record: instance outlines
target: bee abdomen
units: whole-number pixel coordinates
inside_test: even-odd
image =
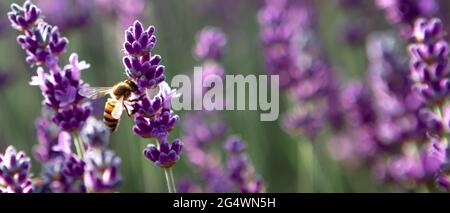
[[[115,103],[110,101],[107,101],[105,105],[105,108],[103,116],[104,117],[103,120],[105,125],[109,127],[111,132],[114,132],[117,128],[119,123],[119,119],[115,119],[111,114],[111,113],[115,107]]]

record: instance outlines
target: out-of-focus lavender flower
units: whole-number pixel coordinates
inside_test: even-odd
[[[71,177],[78,178],[82,178],[84,173],[85,167],[85,162],[80,159],[76,156],[75,155],[71,155],[67,157],[66,157],[63,170],[64,174]]]
[[[221,121],[213,121],[207,122],[204,118],[204,114],[199,112],[200,113],[193,113],[185,116],[183,126],[184,124],[185,133],[183,139],[184,142],[190,146],[201,147],[215,140],[222,138],[225,134],[227,127],[225,123]]]
[[[261,28],[260,36],[264,50],[265,62],[269,73],[281,76],[280,77],[280,86],[284,88],[295,82],[302,70],[298,65],[298,59],[299,55],[297,51],[299,43],[298,35],[304,25],[307,25],[308,21],[308,11],[303,8],[292,7],[287,5],[286,1],[266,1],[266,6],[258,13],[258,18]]]
[[[38,119],[35,123],[36,133],[38,141],[38,145],[34,149],[34,157],[43,163],[47,162],[58,157],[62,156],[70,151],[70,146],[72,143],[72,139],[69,133],[64,131],[59,131],[56,125],[52,123],[47,119],[43,117]],[[66,150],[69,149],[69,151]]]
[[[94,148],[103,149],[107,147],[109,143],[110,132],[108,128],[104,125],[104,123],[92,117],[87,120],[87,121],[80,134],[83,141],[87,146],[89,150],[90,149]]]
[[[411,88],[413,83],[408,77],[408,72],[405,58],[400,57],[399,49],[396,45],[397,42],[389,35],[385,34],[375,34],[370,36],[367,47],[369,58],[369,83],[373,96],[375,109],[378,113],[377,123],[375,127],[375,132],[380,143],[384,148],[395,146],[411,139],[418,140],[424,139],[425,133],[425,124],[420,117],[423,105],[423,101]]]
[[[438,10],[438,3],[434,0],[376,0],[376,5],[380,8],[385,10],[388,20],[394,23],[399,23],[408,24],[412,25],[417,18],[425,16],[426,17],[430,16]]]
[[[86,186],[90,192],[115,192],[122,182],[122,178],[119,172],[119,169],[121,162],[120,158],[116,154],[111,151],[107,150],[91,150],[87,152],[85,158],[86,166],[85,168],[84,179]]]
[[[82,177],[78,176],[79,172],[74,171],[80,171],[82,167],[76,166],[83,164],[77,160],[71,162],[67,162],[64,157],[58,157],[48,162],[43,165],[41,176],[41,180],[42,184],[38,189],[39,192],[64,193],[79,193],[86,192],[86,188],[82,180]]]
[[[221,59],[223,54],[224,48],[227,42],[227,40],[223,32],[219,28],[213,27],[205,27],[199,34],[197,40],[196,46],[194,48],[194,53],[197,58],[201,60],[212,60],[217,61]]]
[[[9,83],[10,83],[11,78],[10,74],[6,72],[0,71],[0,89],[1,89]]]
[[[170,168],[180,159],[181,151],[182,153],[183,143],[179,140],[177,139],[170,144],[167,140],[164,140],[160,141],[159,148],[152,144],[149,144],[145,150],[144,151],[144,156],[148,159],[153,162],[158,166],[164,168]]]
[[[187,179],[183,179],[177,182],[177,192],[180,193],[200,193],[201,191],[201,189],[191,181]]]
[[[368,34],[367,29],[365,24],[360,22],[349,22],[351,23],[346,23],[343,27],[342,37],[345,42],[352,45],[360,44],[364,43],[366,35]]]
[[[323,126],[323,121],[321,112],[311,112],[304,109],[300,107],[296,107],[298,108],[293,109],[290,113],[283,117],[283,125],[289,130],[298,134],[304,135],[310,138],[312,138],[317,135],[317,134]]]
[[[254,173],[253,168],[250,163],[244,150],[246,145],[236,136],[231,136],[227,141],[225,147],[227,150],[229,155],[227,161],[227,166],[230,180],[234,183],[241,192],[246,193],[258,193],[264,191],[264,187],[261,180]]]
[[[91,12],[92,2],[88,0],[67,0],[63,1],[53,0],[36,0],[35,2],[38,7],[45,12],[45,16],[48,22],[53,25],[57,26],[63,31],[64,31],[85,26],[89,21],[91,16]]]
[[[144,13],[146,6],[146,0],[95,0],[94,3],[101,11],[106,11],[112,15],[117,17],[118,21],[123,28],[125,28],[133,24],[134,20],[143,18]]]
[[[25,153],[21,151],[17,152],[13,146],[8,146],[4,154],[0,154],[0,191],[4,192],[13,193],[29,193],[33,192],[33,187],[32,182],[30,178],[30,167],[31,169],[30,158],[26,157]]]

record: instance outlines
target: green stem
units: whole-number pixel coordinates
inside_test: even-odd
[[[298,154],[299,160],[298,164],[299,166],[298,171],[299,185],[299,192],[313,192],[314,190],[314,159],[312,145],[309,141],[302,141],[298,143]]]
[[[85,149],[82,140],[81,140],[79,135],[77,131],[73,131],[72,133],[72,137],[74,142],[77,154],[77,155],[80,159],[84,159]]]
[[[165,168],[164,170],[167,184],[168,188],[168,192],[171,193],[176,193],[175,181],[174,181],[172,169],[170,168]]]
[[[176,193],[176,188],[174,179],[173,175],[172,168],[165,168],[164,170],[166,182],[167,184],[169,194],[170,193]],[[160,141],[156,140],[156,143],[158,147],[160,146],[159,142]]]

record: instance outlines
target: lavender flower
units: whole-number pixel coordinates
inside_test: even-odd
[[[416,83],[414,86],[417,91],[427,100],[438,102],[440,101],[449,95],[450,84],[448,81],[449,74],[448,63],[448,43],[443,39],[444,33],[441,21],[435,18],[430,20],[420,19],[415,23],[413,36],[416,42],[410,45],[408,51],[411,59],[410,62],[411,76]]]
[[[193,113],[185,116],[183,125],[185,130],[186,130],[184,136],[183,141],[191,147],[193,146],[198,147],[202,147],[208,144],[217,139],[221,138],[225,135],[227,127],[225,123],[221,121],[213,121],[207,122],[204,118],[205,114],[200,112],[198,113]],[[212,115],[208,117],[213,117]]]
[[[229,177],[231,181],[236,185],[241,192],[246,193],[258,193],[264,191],[264,187],[261,180],[255,175],[252,167],[248,159],[246,154],[244,152],[245,148],[245,144],[237,137],[233,136],[228,139],[225,146],[229,154],[227,162],[227,166],[229,173]]]
[[[380,8],[386,10],[386,15],[389,21],[396,23],[403,23],[412,25],[417,18],[424,16],[429,16],[433,14],[437,10],[438,6],[436,0],[376,0],[376,5]]]
[[[82,139],[89,149],[97,148],[102,149],[106,148],[108,146],[110,133],[109,129],[104,125],[104,123],[92,117],[87,120],[86,124],[82,130],[80,134]]]
[[[54,147],[61,141],[67,140],[67,138],[71,139],[67,132],[62,132],[60,133],[55,125],[51,123],[48,119],[44,118],[40,118],[36,120],[35,125],[36,133],[38,141],[38,145],[35,146],[33,150],[35,158],[41,162],[46,162],[59,156],[61,156],[61,151],[54,151]]]
[[[145,89],[153,89],[160,83],[164,81],[164,66],[160,65],[161,57],[158,55],[151,55],[150,51],[152,50],[156,43],[156,37],[152,34],[156,31],[152,25],[145,30],[140,22],[136,21],[133,26],[130,26],[125,32],[126,41],[124,43],[124,47],[126,55],[123,60],[125,66],[127,70],[126,71],[127,76],[134,79],[140,88]]]
[[[90,21],[92,2],[88,0],[80,0],[58,1],[40,0],[36,0],[36,5],[44,11],[45,11],[48,22],[59,27],[63,31],[79,28],[84,26]]]
[[[182,153],[183,144],[179,139],[175,140],[170,144],[167,140],[162,140],[159,145],[159,148],[152,144],[149,144],[145,150],[144,151],[144,156],[148,159],[153,162],[158,166],[164,168],[170,168],[180,159],[181,151]]]
[[[223,54],[223,50],[227,42],[227,40],[223,32],[219,28],[213,27],[205,27],[199,34],[197,40],[196,46],[194,48],[194,53],[197,58],[201,60],[212,60],[217,61],[221,59]]]
[[[33,186],[30,177],[30,159],[21,151],[17,152],[13,146],[8,146],[4,154],[0,154],[0,191],[4,192],[15,193],[29,193],[33,192]]]
[[[134,105],[135,117],[135,124],[133,128],[134,133],[144,138],[153,138],[162,139],[167,137],[168,133],[173,129],[175,125],[178,120],[178,116],[174,114],[171,108],[171,99],[177,97],[175,90],[171,90],[167,83],[163,82],[159,84],[160,92],[151,101],[149,97],[145,97]]]
[[[26,1],[23,5],[22,7],[16,4],[12,4],[11,6],[12,12],[8,13],[8,17],[10,20],[12,24],[12,26],[18,30],[24,31],[29,30],[36,25],[40,17],[41,13],[40,9],[38,8],[29,1]]]
[[[297,37],[303,24],[304,26],[308,21],[307,17],[308,11],[300,8],[294,7],[290,8],[285,1],[266,1],[266,6],[258,13],[258,18],[261,28],[260,36],[264,50],[265,61],[269,74],[278,74],[280,77],[280,87],[285,88],[290,86],[298,77],[298,73],[301,73],[301,67],[298,66],[297,59],[299,56],[296,47],[298,43]]]
[[[82,170],[83,162],[78,160],[75,156],[67,158],[73,160],[68,160],[64,157],[58,157],[44,164],[43,167],[41,176],[42,184],[39,188],[38,192],[64,193],[81,193],[86,192],[86,188],[82,180],[82,176],[79,176]]]
[[[79,62],[77,54],[73,53],[70,57],[70,64],[61,69],[58,64],[59,60],[59,55],[65,51],[68,43],[67,39],[61,37],[58,28],[50,25],[43,21],[40,10],[34,5],[27,0],[22,7],[15,4],[11,5],[12,11],[7,14],[13,27],[24,33],[18,36],[17,41],[28,54],[26,61],[31,65],[38,65],[37,76],[32,78],[31,85],[39,86],[44,97],[44,104],[54,110],[53,120],[58,126],[64,130],[69,131],[77,130],[81,128],[91,111],[89,103],[82,104],[83,97],[78,94],[78,90],[84,85],[80,78],[81,71],[90,67],[83,61]],[[45,72],[44,67],[48,69],[48,73]]]
[[[119,169],[121,161],[120,158],[111,151],[105,150],[91,150],[87,152],[85,159],[86,163],[84,177],[84,181],[89,191],[94,192],[113,192],[117,190],[122,181],[122,177],[120,176]]]
[[[144,13],[146,5],[146,0],[95,0],[94,3],[101,12],[105,11],[110,14],[116,17],[121,27],[125,28],[133,24],[133,21],[138,19],[143,18]]]

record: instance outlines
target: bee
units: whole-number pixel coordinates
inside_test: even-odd
[[[136,83],[130,78],[118,83],[111,87],[85,87],[79,90],[80,95],[93,100],[109,95],[111,97],[106,101],[103,116],[103,121],[105,125],[109,127],[111,132],[114,132],[117,128],[119,124],[120,118],[122,114],[124,109],[125,109],[129,117],[131,114],[127,107],[126,103],[130,103],[135,102],[142,97],[132,100],[130,100],[132,93],[138,90]]]

